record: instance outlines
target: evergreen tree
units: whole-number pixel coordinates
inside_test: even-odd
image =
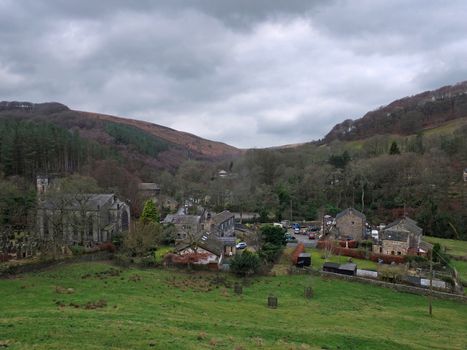
[[[160,216],[154,203],[152,200],[147,200],[144,205],[143,211],[141,215],[141,221],[144,223],[159,223],[160,219]]]
[[[396,142],[394,141],[393,141],[390,148],[389,153],[391,155],[401,154],[400,153],[400,151],[398,146]]]

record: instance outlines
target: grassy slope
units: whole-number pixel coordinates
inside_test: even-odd
[[[435,244],[433,243],[438,243],[443,247],[446,249],[446,253],[453,256],[462,256],[467,257],[467,241],[463,241],[450,239],[445,239],[436,237],[424,236],[424,238],[423,239],[430,243]]]
[[[453,302],[434,300],[434,318],[427,316],[427,301],[425,297],[395,292],[387,289],[343,281],[301,276],[286,276],[259,278],[246,287],[242,296],[234,296],[231,289],[222,287],[206,290],[205,280],[214,276],[197,272],[196,279],[185,273],[156,270],[126,270],[119,276],[100,278],[81,278],[86,273],[108,270],[109,266],[102,263],[85,263],[61,267],[51,270],[10,280],[0,280],[0,291],[2,298],[0,305],[0,341],[10,341],[10,349],[217,349],[397,349],[466,349],[467,338],[460,336],[467,326],[467,305]],[[71,302],[81,304],[98,299],[107,299],[108,307],[94,310],[55,305],[54,300],[61,300],[67,305]],[[279,309],[273,310],[266,308],[266,298],[272,292],[279,297]],[[302,297],[304,287],[313,283],[316,297],[310,301]],[[75,289],[74,294],[56,294],[56,285]],[[129,281],[130,277],[138,274],[141,281]]]

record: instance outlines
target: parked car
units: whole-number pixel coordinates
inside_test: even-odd
[[[245,249],[247,247],[247,243],[243,242],[238,242],[240,243],[236,244],[236,249]]]
[[[300,228],[299,227],[295,227],[294,230],[294,234],[300,234]]]
[[[297,242],[296,236],[295,238],[293,235],[287,234],[284,236],[286,243],[293,243]]]
[[[315,232],[320,230],[320,227],[319,227],[315,225],[311,225],[308,227],[308,231],[311,232]]]
[[[315,232],[309,232],[308,237],[308,238],[312,240],[316,239],[316,235]]]

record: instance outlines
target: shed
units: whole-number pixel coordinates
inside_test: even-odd
[[[309,253],[300,253],[297,259],[296,266],[301,267],[307,266],[311,266],[311,254]]]
[[[339,273],[339,266],[341,266],[337,263],[329,262],[325,262],[323,265],[323,271],[331,272],[335,273]]]
[[[356,275],[357,269],[357,265],[353,263],[347,263],[339,266],[340,273],[339,271],[339,273],[347,275]]]

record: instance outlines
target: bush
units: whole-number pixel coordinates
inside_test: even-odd
[[[85,248],[82,246],[77,245],[73,245],[69,247],[70,251],[71,251],[73,256],[77,256],[81,255],[85,253]]]
[[[374,253],[373,252],[370,256],[370,260],[377,262],[381,260],[386,264],[390,264],[393,262],[398,264],[402,264],[405,262],[406,258],[403,256],[393,255],[389,255]]]
[[[98,245],[98,249],[101,251],[107,251],[111,253],[114,253],[116,251],[116,247],[110,242],[105,242]]]
[[[259,251],[258,253],[261,258],[262,259],[267,262],[272,262],[270,263],[276,262],[280,255],[281,255],[282,249],[282,245],[275,245],[271,243],[264,243],[262,247]]]
[[[305,248],[303,243],[299,243],[294,250],[291,256],[292,263],[296,265],[299,255],[305,251]]]
[[[116,265],[123,267],[129,267],[132,261],[127,255],[121,254],[116,254],[118,255],[114,255],[113,259]]]
[[[156,262],[154,256],[149,256],[141,258],[140,263],[141,266],[146,267],[152,267],[156,265]]]
[[[165,256],[169,253],[171,253],[173,249],[170,247],[159,247],[154,253],[154,260],[156,264],[157,265],[163,264],[162,263],[163,261]]]
[[[373,241],[369,240],[364,240],[359,243],[359,247],[370,250],[371,251],[373,245]]]
[[[250,275],[255,273],[259,270],[260,266],[260,259],[258,255],[247,250],[242,253],[243,254],[238,254],[234,256],[234,257],[231,261],[230,267],[231,271],[238,275],[244,276]]]

